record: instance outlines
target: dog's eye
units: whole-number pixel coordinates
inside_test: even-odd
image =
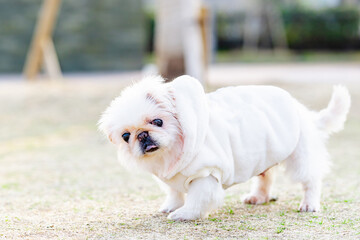
[[[126,143],[127,142],[128,142],[130,137],[130,133],[127,132],[123,134],[122,137]]]
[[[164,122],[160,119],[155,119],[150,123],[159,127],[162,127],[163,123]]]

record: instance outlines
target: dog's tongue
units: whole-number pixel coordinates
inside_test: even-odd
[[[159,148],[155,145],[150,145],[146,147],[145,152],[152,152],[158,149]]]

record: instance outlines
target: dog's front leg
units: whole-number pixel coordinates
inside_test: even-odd
[[[172,212],[181,207],[184,205],[184,193],[179,192],[173,189],[170,188],[166,190],[167,194],[165,202],[162,205],[159,210],[160,212],[164,213],[168,213]]]
[[[190,183],[188,193],[185,202],[184,206],[169,214],[168,219],[175,220],[193,220],[201,218],[206,218],[211,210],[218,208],[222,204],[224,196],[224,191],[221,184],[211,175],[203,178],[199,178],[194,180]]]
[[[166,198],[164,202],[161,206],[159,210],[160,212],[164,213],[168,213],[172,212],[181,207],[184,205],[184,196],[185,194],[176,190],[172,188],[167,184],[158,178],[159,177],[154,176],[154,178],[157,182],[162,190],[166,193]]]

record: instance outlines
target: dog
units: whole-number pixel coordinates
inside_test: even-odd
[[[348,90],[342,86],[334,86],[332,97],[327,107],[319,112],[310,111],[284,90],[271,86],[242,86],[222,88],[206,95],[199,81],[189,76],[181,76],[166,84],[161,76],[151,76],[123,90],[120,96],[114,99],[99,120],[99,128],[117,148],[119,161],[130,169],[140,168],[149,172],[156,177],[167,194],[166,199],[159,211],[169,213],[168,218],[172,220],[193,220],[207,217],[211,211],[221,206],[224,198],[224,190],[232,185],[244,182],[255,176],[256,180],[250,193],[243,199],[246,204],[262,204],[270,201],[270,192],[274,176],[274,167],[282,162],[293,181],[303,183],[304,195],[299,210],[305,212],[314,212],[320,209],[321,180],[329,168],[329,156],[325,144],[329,134],[342,130],[350,107],[351,101]]]

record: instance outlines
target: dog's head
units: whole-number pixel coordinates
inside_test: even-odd
[[[184,156],[197,151],[197,141],[203,141],[204,133],[203,126],[207,126],[207,107],[203,90],[198,81],[187,76],[181,77],[170,83],[164,83],[164,80],[159,77],[148,77],[137,83],[125,89],[120,96],[113,100],[110,105],[103,114],[99,122],[99,127],[107,136],[111,142],[118,146],[121,161],[127,165],[134,163],[147,166],[146,168],[150,169],[161,164],[165,169],[161,171],[171,172]]]

